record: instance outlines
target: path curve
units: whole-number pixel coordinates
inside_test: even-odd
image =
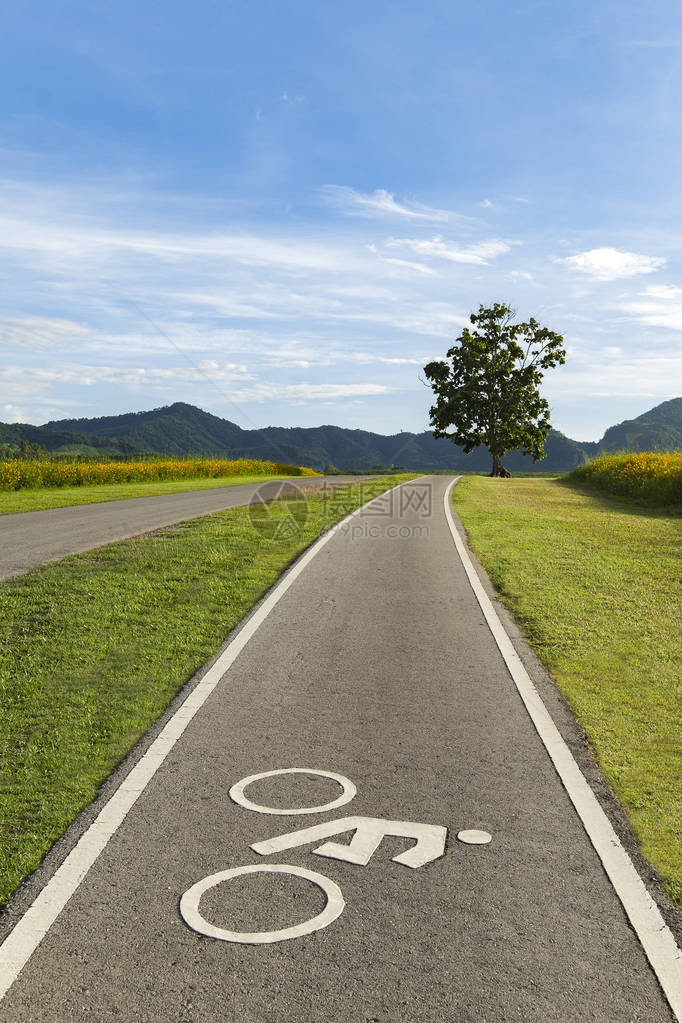
[[[20,575],[40,565],[157,529],[226,509],[248,504],[253,494],[261,488],[266,496],[277,494],[282,482],[301,488],[315,488],[355,483],[368,477],[287,477],[280,480],[212,489],[80,505],[0,516],[0,581]]]

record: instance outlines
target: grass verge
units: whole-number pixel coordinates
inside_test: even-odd
[[[528,638],[559,685],[585,732],[606,777],[625,808],[645,855],[658,870],[672,899],[682,907],[682,690],[679,674],[682,646],[679,617],[682,552],[680,542],[682,520],[576,490],[559,481],[520,479],[500,481],[473,477],[462,480],[454,490],[454,505],[469,535],[471,546]]]
[[[261,483],[274,479],[296,480],[296,477],[264,474],[212,478],[200,478],[172,481],[158,481],[36,489],[32,490],[0,491],[0,515],[87,504],[211,489],[254,483]]]
[[[279,576],[283,568],[326,528],[369,499],[413,475],[404,475],[338,488],[324,494],[309,491],[305,501],[276,501],[260,532],[251,527],[248,508],[236,508],[69,558],[0,585],[0,844],[0,903],[5,903],[22,879],[32,872],[54,842],[96,794],[98,787],[162,712],[189,677],[218,649],[227,635]]]

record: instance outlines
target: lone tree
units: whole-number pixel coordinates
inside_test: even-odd
[[[538,390],[545,369],[565,363],[564,338],[531,318],[527,323],[512,323],[513,309],[497,302],[492,308],[481,307],[469,317],[474,329],[465,328],[453,347],[448,350],[446,359],[431,361],[423,369],[436,396],[436,404],[429,410],[434,437],[448,437],[467,453],[484,444],[492,456],[492,477],[507,477],[511,475],[501,462],[506,451],[520,448],[536,462],[544,456],[544,442],[550,427],[549,406]]]

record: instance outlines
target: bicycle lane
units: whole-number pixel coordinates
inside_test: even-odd
[[[312,558],[261,624],[185,730],[25,966],[0,1006],[2,1020],[237,1020],[256,1023],[392,1021],[668,1021],[673,1018],[635,935],[519,698],[454,549],[441,505],[447,480],[433,478],[408,485],[363,516],[357,516]],[[341,910],[323,929],[273,943],[253,944],[207,936],[209,929],[252,934],[297,928],[326,910]],[[238,873],[209,888],[205,880],[230,869],[282,863],[305,873]],[[414,845],[415,836],[430,844],[422,866],[394,861]],[[244,778],[294,767],[340,775],[343,787],[325,774],[278,773],[239,787]],[[277,814],[259,809],[315,808],[335,801],[337,805],[321,813]],[[464,844],[456,835],[473,830],[491,835],[486,845]],[[414,496],[429,483],[431,511]],[[326,881],[329,900],[306,873],[312,871]],[[429,826],[408,835],[399,822]],[[272,841],[302,829],[316,829],[308,835]]]

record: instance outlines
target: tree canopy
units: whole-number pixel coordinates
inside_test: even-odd
[[[430,421],[435,437],[448,437],[467,453],[484,444],[492,456],[492,476],[510,476],[501,461],[507,451],[519,449],[537,461],[544,456],[544,442],[550,427],[549,404],[538,392],[544,370],[565,362],[564,338],[532,319],[523,323],[513,323],[514,311],[508,306],[496,302],[490,309],[480,305],[478,312],[470,314],[471,329],[466,327],[442,360],[434,360],[423,368],[436,397],[436,403],[430,408]]]

